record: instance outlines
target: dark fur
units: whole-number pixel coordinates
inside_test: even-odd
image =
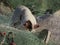
[[[26,23],[24,25],[27,30],[28,28],[30,32],[32,29],[32,25],[31,21],[27,20],[29,21],[26,21]],[[39,27],[38,23],[37,25],[34,25],[34,29],[38,28]]]
[[[28,28],[30,32],[32,29],[32,25],[31,21],[27,20],[29,21],[26,21],[26,23],[24,25],[27,30]]]

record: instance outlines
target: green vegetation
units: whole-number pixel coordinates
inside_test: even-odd
[[[14,36],[14,41],[16,43],[16,45],[45,45],[45,43],[41,42],[41,39],[38,38],[37,36],[30,32],[29,31],[22,31],[22,30],[20,30],[11,27],[3,25],[2,26],[0,25],[0,32],[6,32],[6,36],[8,34],[8,32],[13,32],[16,35]],[[48,45],[56,45],[56,43],[54,43],[53,41],[49,42]],[[8,43],[6,42],[6,40],[4,41],[4,45],[8,45]],[[0,38],[1,38],[1,37]],[[6,39],[6,38],[5,38]]]
[[[12,14],[12,13],[7,14],[9,15],[4,15],[0,14],[0,24],[5,24],[10,23],[11,18]]]
[[[42,40],[40,39],[35,35],[30,32],[25,31],[21,31],[20,29],[20,31],[11,27],[8,26],[8,28],[6,25],[9,25],[10,23],[11,15],[13,14],[9,14],[5,16],[6,15],[2,15],[0,14],[0,31],[5,32],[7,33],[11,31],[16,34],[14,40],[17,45],[46,45],[40,41]],[[33,14],[38,15],[43,15],[43,13],[44,13],[46,9],[50,8],[51,9],[55,12],[55,11],[60,9],[60,0],[6,0],[5,2],[9,4],[11,7],[15,9],[18,5],[24,5],[30,8]],[[57,45],[55,42],[51,41],[47,44],[50,45]],[[8,45],[6,42],[6,40],[4,45]],[[2,23],[4,25],[1,26]],[[4,26],[5,24],[5,27]]]
[[[24,5],[30,8],[30,9],[34,15],[43,15],[44,11],[47,9],[52,9],[54,13],[55,11],[60,9],[60,0],[3,0],[1,1],[5,3],[4,4],[8,5],[13,8],[15,9],[18,5]]]
[[[4,16],[4,15],[3,16],[0,16],[1,17],[1,20],[0,20],[0,32],[6,32],[6,36],[8,34],[8,32],[13,32],[16,35],[14,36],[14,41],[17,45],[45,45],[45,43],[41,42],[41,40],[42,38],[40,37],[39,39],[36,35],[28,31],[19,30],[9,26],[6,26],[6,24],[9,24],[9,22],[8,21],[10,21],[10,18],[7,18],[7,16]],[[52,41],[49,41],[48,45],[57,45],[58,44]],[[6,39],[4,43],[4,45],[8,45],[8,43],[6,42]],[[8,17],[11,17],[11,15],[9,16]],[[4,23],[4,22],[6,22]],[[5,24],[5,23],[7,23]],[[6,20],[6,21],[5,20]],[[2,22],[3,22],[3,23]],[[42,36],[42,35],[41,35]],[[0,37],[1,38],[1,37]]]
[[[38,15],[42,15],[40,14],[45,13],[43,12],[47,9],[52,9],[55,13],[55,11],[60,9],[60,0],[8,0],[4,1],[7,2],[11,7],[15,9],[18,5],[24,5],[30,8],[33,13],[33,14]]]
[[[43,44],[39,38],[31,33],[31,32],[24,31],[15,29],[10,27],[10,28],[5,27],[7,26],[4,27],[0,26],[0,32],[6,32],[7,35],[9,31],[10,32],[13,32],[15,34],[14,39],[15,43],[18,45],[43,45]],[[5,44],[8,45],[6,41],[5,40]],[[0,38],[1,38],[1,37],[0,36]]]

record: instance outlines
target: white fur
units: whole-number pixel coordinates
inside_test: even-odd
[[[24,22],[28,20],[30,20],[33,25],[37,24],[36,20],[32,13],[29,9],[30,8],[28,8],[24,6],[20,6],[19,9],[24,10],[25,10],[23,16],[24,16],[23,21]]]
[[[33,28],[35,24],[36,26],[37,22],[34,16],[30,10],[30,9],[24,6],[18,6],[16,9],[12,18],[12,24],[17,23],[15,22],[19,22],[22,26],[27,20],[30,20],[32,24],[32,26]],[[20,15],[22,15],[22,19],[20,21]]]

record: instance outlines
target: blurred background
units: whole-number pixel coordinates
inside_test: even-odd
[[[47,9],[51,9],[52,10],[53,16],[45,19],[45,21],[42,20],[41,22],[39,21],[39,23],[41,27],[40,28],[44,29],[43,28],[46,28],[49,29],[52,32],[52,35],[51,35],[51,40],[48,45],[60,45],[60,0],[0,0],[0,28],[1,30],[6,30],[8,32],[7,30],[10,30],[10,31],[12,30],[13,32],[16,32],[14,31],[15,29],[12,28],[9,28],[10,25],[10,22],[11,22],[11,17],[12,17],[14,11],[18,5],[24,5],[27,6],[31,11],[34,14],[34,16],[36,16],[36,17],[44,16]],[[28,38],[30,37],[28,35],[32,35],[31,37],[33,36],[34,37],[32,34],[30,34],[30,32],[27,33],[26,37],[28,36]],[[19,33],[17,33],[18,31],[16,33],[17,34],[17,36],[20,36],[18,34],[20,34],[20,32]],[[28,42],[27,42],[28,44],[31,43],[31,42],[28,41],[29,39],[27,40]],[[32,41],[32,44],[29,45],[34,45]],[[21,32],[21,35],[22,35],[22,33],[24,33],[24,32]],[[36,44],[36,45],[39,45],[39,44]],[[41,44],[41,45],[44,45],[44,44]],[[34,38],[32,39],[35,40]],[[37,20],[39,20],[39,18]],[[37,41],[35,43],[39,41]],[[22,39],[25,40],[25,39]],[[23,42],[23,41],[20,41]],[[23,36],[21,38],[23,37]],[[46,17],[46,16],[45,16]],[[40,29],[39,30],[40,30]],[[17,38],[17,37],[16,37]],[[19,39],[19,38],[18,38]],[[16,39],[17,40],[17,39]],[[21,40],[21,39],[20,39]],[[16,41],[17,42],[17,41]],[[26,42],[25,42],[26,43]],[[18,45],[19,45],[19,44]]]

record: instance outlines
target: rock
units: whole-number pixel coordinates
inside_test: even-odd
[[[60,43],[60,10],[58,11],[52,14],[54,15],[47,17],[48,18],[41,21],[39,21],[40,25],[39,31],[41,29],[45,29],[43,28],[50,30],[51,32],[51,40],[57,43]],[[39,20],[39,19],[38,18],[38,20]]]

